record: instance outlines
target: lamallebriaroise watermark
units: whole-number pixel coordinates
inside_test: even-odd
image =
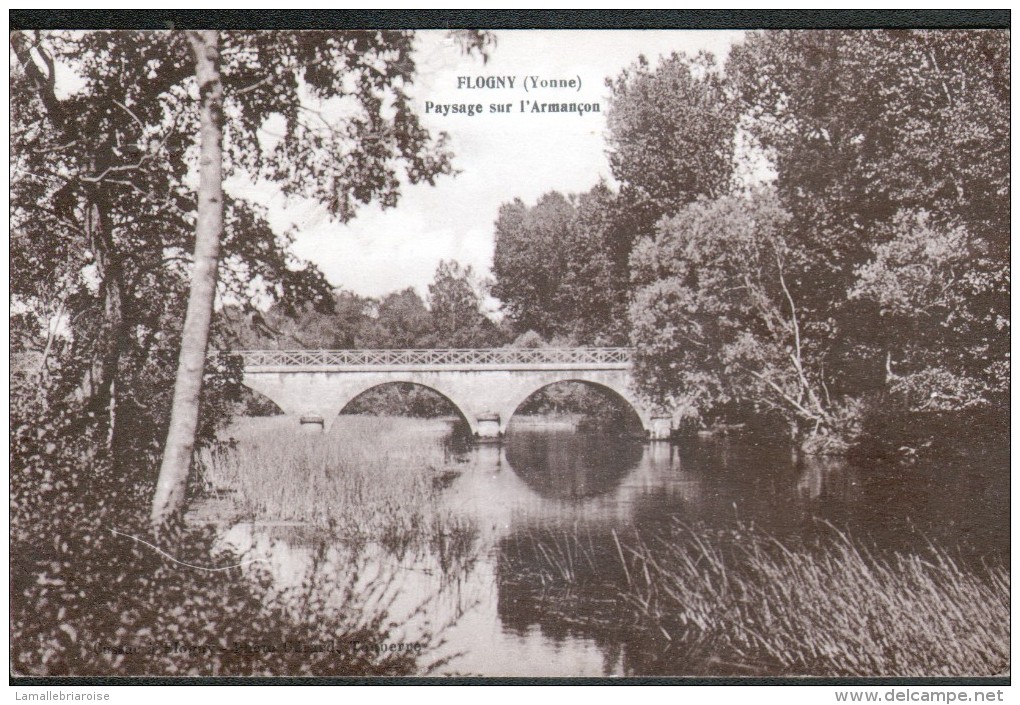
[[[42,692],[27,692],[27,693],[15,691],[15,701],[106,701],[110,700],[110,693],[86,692],[70,692],[47,690]]]

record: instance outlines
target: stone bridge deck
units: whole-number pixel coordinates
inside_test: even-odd
[[[595,348],[380,349],[342,350],[245,350],[231,352],[244,360],[244,384],[273,400],[286,414],[319,423],[318,428],[328,427],[343,408],[357,396],[379,385],[398,382],[427,386],[452,401],[477,437],[502,436],[517,408],[542,387],[559,382],[581,382],[606,390],[632,408],[650,438],[658,438],[669,433],[669,420],[654,415],[634,391],[631,373],[632,349],[619,347]]]

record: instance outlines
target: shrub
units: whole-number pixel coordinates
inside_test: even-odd
[[[49,413],[45,416],[16,415],[12,425],[11,508],[11,662],[13,675],[84,676],[133,675],[394,675],[420,672],[419,653],[381,651],[363,647],[390,640],[392,627],[379,591],[356,591],[357,571],[334,578],[316,577],[295,594],[273,589],[268,576],[233,567],[243,559],[232,555],[212,557],[214,540],[211,532],[182,528],[171,546],[160,545],[173,560],[146,544],[146,510],[153,486],[154,466],[115,464],[98,451],[100,439],[65,432],[74,420]],[[285,644],[337,644],[333,650],[286,650]],[[424,633],[415,640],[426,645],[433,637]]]

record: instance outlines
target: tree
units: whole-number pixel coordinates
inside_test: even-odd
[[[735,400],[783,417],[820,450],[842,450],[861,429],[862,420],[895,404],[902,415],[1001,409],[1008,389],[1008,171],[1005,145],[1008,137],[1008,35],[1001,32],[756,32],[732,52],[726,75],[739,102],[741,131],[775,168],[774,194],[759,192],[689,204],[636,246],[632,260],[637,291],[631,308],[642,386],[667,405],[692,401],[700,411]]]
[[[242,58],[235,75],[252,68],[260,73],[288,56],[293,62],[280,81],[262,78],[236,92],[236,97],[265,83],[275,100],[273,106],[237,99],[242,138],[236,140],[233,155],[254,176],[273,176],[286,192],[302,187],[305,193],[324,201],[331,215],[349,221],[357,204],[379,198],[384,207],[396,205],[399,187],[394,162],[402,161],[409,182],[433,181],[437,174],[450,172],[448,153],[429,149],[428,135],[410,109],[404,86],[411,81],[411,34],[379,32],[337,37],[331,33],[302,34],[232,34]],[[196,56],[196,71],[202,103],[199,208],[195,265],[168,438],[152,507],[152,525],[158,529],[180,510],[190,470],[216,276],[216,259],[222,227],[222,181],[221,124],[225,111],[219,77],[217,32],[188,33]],[[303,106],[298,91],[302,85],[321,101],[352,96],[343,83],[350,77],[359,82],[355,97],[362,114],[348,119],[328,120],[319,109]],[[278,108],[282,108],[288,132],[266,159],[253,134]],[[299,109],[314,111],[327,129],[315,130],[298,118]],[[392,121],[383,116],[387,107],[395,111]],[[479,39],[470,39],[468,46],[484,46]],[[381,61],[382,67],[366,62]]]
[[[456,262],[443,260],[437,266],[433,281],[429,286],[429,310],[432,333],[424,342],[425,347],[494,347],[504,342],[501,332],[494,322],[483,313],[485,286],[476,276],[470,266],[462,267]]]
[[[369,314],[378,304],[372,299],[340,289],[333,291],[329,305],[320,302],[318,306],[311,302],[289,306],[281,302],[272,305],[264,311],[257,308],[234,305],[224,306],[218,314],[213,333],[218,349],[348,349],[366,346],[365,335],[372,320]]]
[[[533,330],[545,337],[551,337],[560,331],[559,313],[555,307],[554,297],[566,267],[566,253],[562,245],[569,240],[576,211],[570,200],[557,192],[552,192],[541,197],[534,207],[528,207],[519,199],[501,206],[495,226],[495,247],[493,267],[496,278],[492,293],[501,300],[505,311],[518,330]]]
[[[826,378],[827,340],[806,327],[790,282],[804,267],[807,254],[790,235],[790,217],[772,191],[756,191],[748,197],[734,196],[692,204],[670,219],[661,221],[657,237],[640,242],[632,258],[637,289],[631,310],[638,353],[637,375],[656,401],[667,408],[689,408],[701,415],[720,405],[734,402],[775,414],[787,422],[795,439],[804,442],[806,429],[813,443],[824,437],[829,449],[844,449],[849,401],[830,396]]]
[[[728,192],[732,174],[737,113],[733,99],[712,55],[703,52],[694,58],[673,52],[653,69],[642,55],[635,64],[605,82],[611,91],[608,121],[607,149],[613,175],[620,184],[620,192],[638,235],[650,235],[657,220],[664,215],[672,214],[701,196],[716,197]]]
[[[401,291],[388,294],[377,304],[375,320],[366,329],[362,336],[366,347],[375,348],[413,348],[422,347],[423,342],[433,331],[431,318],[425,303],[413,288],[409,287]]]
[[[883,227],[884,237],[872,248],[874,259],[857,269],[857,281],[849,293],[851,299],[872,301],[887,330],[882,342],[886,344],[886,380],[892,393],[912,412],[952,412],[984,408],[1001,395],[1003,381],[1009,378],[1009,362],[988,356],[991,340],[973,334],[983,326],[975,319],[975,302],[971,300],[982,273],[975,268],[970,234],[959,224],[938,224],[927,211],[911,212],[903,211]],[[999,316],[996,327],[1000,337],[1007,337],[1008,320]],[[988,375],[974,374],[983,371],[975,362],[991,367]]]
[[[644,57],[606,83],[611,91],[608,115],[607,151],[613,176],[621,185],[617,194],[602,182],[583,194],[568,197],[552,191],[530,208],[518,200],[501,207],[497,221],[494,266],[497,281],[494,289],[519,334],[531,329],[547,339],[558,337],[580,344],[624,344],[628,339],[627,306],[630,295],[629,258],[636,239],[653,234],[656,221],[702,196],[715,197],[728,191],[732,175],[737,112],[731,93],[710,54],[692,58],[675,53],[652,68]]]
[[[838,385],[852,388],[861,376],[885,381],[891,370],[909,374],[933,364],[947,374],[930,375],[926,395],[953,397],[961,387],[982,391],[985,403],[1003,403],[1008,389],[1009,229],[1009,34],[1003,31],[917,31],[819,32],[788,31],[755,33],[733,51],[726,69],[740,95],[748,133],[775,164],[779,196],[792,215],[796,236],[811,252],[800,275],[802,311],[817,324],[827,326],[832,337],[846,342],[840,360],[831,367]],[[890,325],[890,302],[899,294],[879,289],[913,269],[942,268],[930,259],[949,233],[954,233],[957,254],[951,283],[960,307],[950,314],[933,297],[926,305],[915,299],[916,313],[935,305],[941,315],[916,315],[909,325]],[[922,238],[931,236],[931,248],[920,245]],[[921,259],[908,264],[908,251]]]
[[[566,197],[556,192],[548,193],[530,208],[518,200],[502,206],[497,224],[494,260],[495,284],[492,291],[500,299],[517,332],[534,331],[547,339],[558,337],[576,344],[623,344],[627,338],[626,304],[629,293],[629,257],[633,236],[616,195],[603,182],[584,194]]]
[[[200,108],[190,50],[184,32],[44,33],[14,32],[10,41],[24,73],[15,83],[17,153],[25,157],[13,194],[26,255],[19,280],[28,282],[44,257],[60,257],[72,283],[63,297],[81,304],[92,320],[76,319],[71,348],[61,361],[65,380],[80,368],[77,394],[94,418],[109,422],[122,394],[131,395],[120,365],[125,349],[141,338],[140,357],[147,358],[149,342],[172,348],[176,337],[170,318],[179,315],[194,230],[195,199],[185,180],[195,160]],[[286,195],[313,198],[340,220],[351,218],[358,204],[377,199],[386,207],[396,203],[402,171],[410,183],[430,182],[451,168],[443,137],[434,142],[415,117],[405,89],[413,79],[412,32],[225,32],[219,35],[224,131],[223,176],[243,172],[255,180],[274,181]],[[225,196],[220,286],[250,293],[252,284],[275,298],[294,296],[321,300],[326,291],[320,274],[287,256],[287,238],[275,235],[257,209]],[[71,66],[82,87],[67,97],[57,97],[57,66]],[[284,122],[283,137],[267,141],[261,128],[271,119]],[[165,308],[145,320],[125,318],[125,309],[137,304],[141,310]],[[485,49],[485,35],[459,34],[468,49]],[[45,310],[46,300],[31,300],[32,309]],[[30,283],[21,288],[26,297],[35,294]]]
[[[12,294],[17,305],[44,335],[38,387],[42,392],[37,407],[18,406],[27,423],[67,436],[93,438],[92,452],[108,454],[122,466],[146,461],[165,435],[169,398],[166,394],[183,313],[193,232],[194,195],[184,182],[195,154],[187,147],[197,126],[197,110],[187,91],[192,70],[182,59],[184,35],[140,32],[103,33],[13,32],[10,43],[19,63],[12,72]],[[224,204],[228,235],[222,244],[224,268],[219,282],[224,291],[247,292],[254,283],[276,298],[317,298],[326,288],[321,274],[286,255],[286,239],[273,233],[259,208],[228,197]],[[75,89],[58,91],[58,76],[75,75]]]
[[[570,238],[562,244],[566,267],[554,298],[561,322],[559,333],[583,345],[624,345],[628,342],[629,327],[627,308],[631,292],[629,259],[635,236],[635,231],[621,200],[603,181],[577,198],[575,220],[569,232]]]
[[[199,179],[194,265],[183,331],[167,440],[153,501],[152,524],[158,531],[183,503],[197,432],[206,354],[216,288],[220,240],[223,228],[223,182],[222,169],[223,89],[220,79],[219,37],[216,30],[188,31],[188,36],[195,58],[197,83],[201,103],[200,124]]]

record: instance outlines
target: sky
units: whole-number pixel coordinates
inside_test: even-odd
[[[405,185],[398,206],[384,211],[375,205],[363,206],[356,218],[347,224],[332,223],[322,208],[310,202],[288,202],[269,185],[227,184],[234,195],[251,197],[268,207],[271,225],[280,230],[293,226],[297,234],[293,247],[294,254],[318,265],[332,285],[367,296],[377,296],[411,286],[424,296],[440,259],[452,259],[490,276],[494,246],[494,225],[500,205],[518,198],[531,205],[547,191],[584,192],[603,178],[612,183],[604,142],[608,94],[604,79],[616,76],[642,53],[655,66],[659,57],[678,51],[693,54],[704,48],[722,61],[742,31],[643,30],[499,30],[488,62],[464,56],[442,31],[419,31],[416,38],[417,77],[411,94],[424,126],[433,133],[448,132],[458,175],[441,177],[435,185]],[[599,103],[603,112],[580,115],[520,113],[520,100]],[[435,104],[482,103],[486,112],[474,115],[426,113],[426,100]],[[514,77],[514,87],[471,89],[458,87],[458,77]],[[523,88],[527,77],[580,82],[577,88]],[[489,114],[491,103],[512,103],[513,113]]]

